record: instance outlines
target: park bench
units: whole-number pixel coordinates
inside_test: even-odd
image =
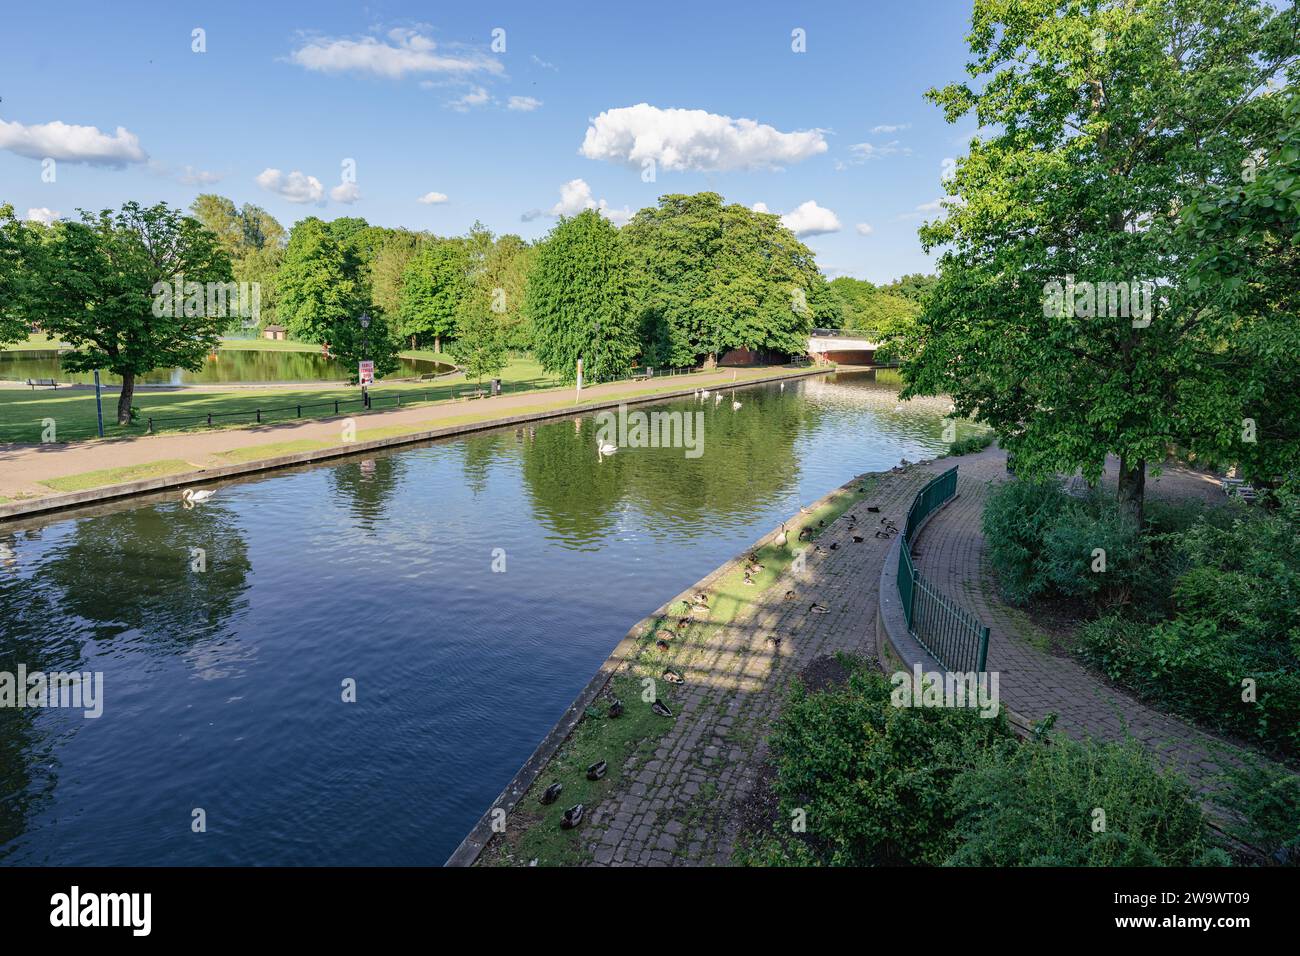
[[[484,397],[487,393],[481,388],[474,388],[476,389],[464,390],[457,393],[456,397],[461,400],[470,400]]]
[[[34,390],[37,387],[59,388],[58,383],[53,378],[38,378],[36,379],[28,378],[25,383]]]
[[[1247,502],[1252,502],[1257,498],[1257,492],[1253,487],[1242,479],[1234,478],[1222,478],[1220,482],[1225,495],[1229,497],[1236,496]]]

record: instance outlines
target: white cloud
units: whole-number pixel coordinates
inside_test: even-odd
[[[359,187],[355,182],[345,182],[331,188],[330,193],[330,198],[335,201],[346,204],[351,204],[361,198]]]
[[[895,140],[879,145],[865,142],[851,145],[849,148],[857,161],[876,159],[895,154],[911,155],[911,148],[901,146],[899,141]]]
[[[907,122],[902,124],[882,125],[878,125],[872,128],[870,132],[873,134],[887,134],[909,129],[913,125]]]
[[[46,225],[50,225],[61,216],[61,212],[44,207],[36,207],[27,209],[26,217],[28,221],[40,222]]]
[[[588,183],[580,177],[567,182],[560,187],[560,199],[546,214],[539,210],[530,210],[521,217],[523,221],[531,221],[545,215],[553,217],[569,217],[574,216],[588,209],[594,209],[616,225],[623,225],[632,218],[633,213],[627,205],[621,209],[610,206],[605,199],[596,200]]]
[[[634,106],[607,110],[591,121],[579,153],[588,158],[621,163],[639,169],[645,160],[653,160],[663,170],[719,171],[737,169],[773,168],[800,161],[828,150],[822,130],[783,132],[750,119],[737,119],[700,110],[662,109],[643,103]]]
[[[322,72],[356,72],[369,73],[392,79],[400,79],[408,74],[439,73],[465,76],[481,72],[496,75],[503,74],[504,68],[500,59],[479,51],[441,53],[433,40],[413,30],[396,28],[387,34],[390,43],[370,36],[352,39],[322,37],[308,40],[288,57],[290,61],[307,69]]]
[[[518,111],[533,111],[543,105],[541,100],[527,96],[510,96],[507,105],[507,109]]]
[[[763,213],[769,213],[770,211],[766,203],[760,201],[755,203],[751,206],[752,211]]]
[[[810,236],[835,232],[841,229],[840,221],[834,212],[817,204],[814,200],[808,200],[781,217],[781,222],[798,237]]]
[[[869,224],[864,222],[856,224],[855,228],[858,234],[862,236],[869,236],[874,232],[874,228]]]
[[[36,159],[52,158],[60,161],[117,167],[148,161],[148,155],[141,147],[137,136],[119,125],[112,136],[93,126],[70,125],[59,121],[30,125],[0,120],[0,147],[21,156]]]
[[[220,174],[196,169],[192,166],[187,165],[175,173],[175,179],[183,185],[211,185],[221,181],[224,177]]]
[[[324,189],[319,179],[296,170],[285,175],[279,169],[267,168],[255,178],[257,184],[268,191],[279,195],[290,202],[297,203],[318,202],[323,199]]]
[[[459,112],[465,112],[473,107],[483,105],[491,101],[490,93],[483,87],[475,86],[458,99],[450,102],[446,105]]]
[[[434,191],[430,191],[417,199],[417,202],[428,205],[448,203],[448,195]]]

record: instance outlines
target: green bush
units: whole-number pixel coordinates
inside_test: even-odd
[[[978,452],[990,446],[995,441],[995,435],[991,430],[978,435],[973,435],[951,443],[947,455],[952,456],[960,456]]]
[[[1231,768],[1222,775],[1226,785],[1225,802],[1240,815],[1240,822],[1231,828],[1232,835],[1269,854],[1274,861],[1285,865],[1300,866],[1300,777],[1277,765],[1266,763],[1254,757],[1248,757],[1241,766]]]
[[[1048,589],[1048,581],[1043,573],[1042,560],[1046,533],[1057,524],[1069,503],[1069,499],[1056,481],[1039,482],[1016,480],[996,486],[990,494],[983,513],[982,525],[990,559],[997,572],[999,586],[1007,600],[1014,604],[1023,604]]]
[[[1202,814],[1186,781],[1172,772],[1157,768],[1140,744],[1131,739],[1122,744],[1084,745],[1056,735],[1047,743],[1025,743],[1009,755],[981,754],[977,765],[957,776],[952,788],[957,797],[956,848],[947,861],[954,865],[1001,866],[1152,866],[1223,865],[1231,861],[1207,844]]]
[[[1011,735],[1002,719],[981,719],[974,710],[893,707],[890,682],[864,664],[857,664],[847,685],[810,694],[797,690],[781,714],[772,743],[781,818],[775,831],[750,840],[736,859],[751,865],[988,865],[1184,865],[1227,860],[1209,849],[1200,813],[1186,784],[1173,774],[1158,770],[1135,742],[1124,746],[1074,743],[1059,737],[1021,742]],[[786,822],[800,809],[806,816],[806,834],[789,833]],[[1094,808],[1106,810],[1106,830],[1093,833]]]

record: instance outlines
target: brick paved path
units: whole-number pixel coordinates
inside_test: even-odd
[[[877,525],[882,514],[901,524],[915,492],[940,467],[928,464],[880,477],[870,494],[824,531],[817,542],[826,553],[809,557],[804,574],[788,573],[757,597],[751,610],[715,635],[707,647],[671,664],[685,674],[687,691],[675,721],[651,756],[629,758],[620,787],[602,799],[585,831],[588,853],[597,865],[705,865],[728,863],[739,824],[732,809],[749,793],[766,758],[768,733],[795,676],[816,657],[846,651],[874,657],[878,575],[889,543],[867,531],[863,543],[853,543],[847,515],[856,512],[860,526]],[[830,609],[826,614],[810,613],[814,601]],[[783,601],[786,590],[796,589],[798,600]],[[881,515],[867,513],[869,504],[881,507]],[[779,650],[768,639],[781,636]]]
[[[981,528],[982,509],[992,484],[1006,479],[1005,453],[996,448],[954,460],[959,465],[957,498],[930,520],[914,543],[917,569],[990,627],[988,669],[999,673],[1001,703],[1034,722],[1056,712],[1055,728],[1073,737],[1117,740],[1131,733],[1163,762],[1170,762],[1204,793],[1213,790],[1210,778],[1221,769],[1221,762],[1232,762],[1232,746],[1177,719],[1162,714],[1103,682],[1072,659],[1055,656],[1046,650],[1047,638],[1022,612],[1003,603],[997,595]],[[1158,479],[1148,479],[1147,494],[1156,497],[1223,496],[1201,475],[1180,469],[1169,469]],[[1113,461],[1107,473],[1113,482]]]

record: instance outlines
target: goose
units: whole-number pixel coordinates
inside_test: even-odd
[[[785,546],[788,540],[788,536],[785,523],[782,523],[781,530],[775,538],[775,544],[778,546]]]
[[[202,490],[186,489],[182,494],[182,499],[188,503],[197,503],[205,501],[214,496],[215,492],[211,490]]]

